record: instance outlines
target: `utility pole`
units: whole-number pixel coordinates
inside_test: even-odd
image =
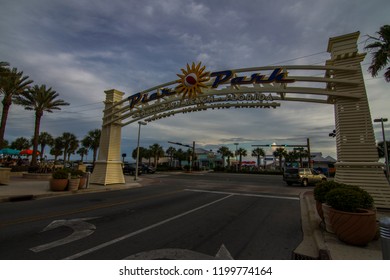
[[[387,118],[381,118],[379,119],[374,119],[374,122],[380,122],[381,124],[382,132],[384,147],[385,164],[386,176],[387,180],[389,180],[389,159],[387,145],[385,136],[384,123],[385,122],[389,121],[388,120]]]
[[[308,159],[308,167],[311,168],[312,168],[311,157],[310,144],[310,140],[311,139],[307,138],[307,143]]]
[[[138,135],[137,147],[136,162],[136,167],[134,180],[136,181],[137,180],[138,172],[139,166],[138,168],[139,162],[139,151],[140,135],[141,125],[147,125],[147,123],[145,122],[139,121],[138,124],[139,124]]]

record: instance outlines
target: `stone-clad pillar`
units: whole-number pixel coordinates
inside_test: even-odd
[[[121,121],[119,120],[111,124],[102,126],[98,158],[95,164],[91,179],[91,183],[106,185],[109,184],[125,183],[125,181],[122,169],[121,150]],[[115,118],[117,114],[108,117],[109,114],[121,108],[121,105],[111,108],[113,104],[122,100],[124,93],[113,89],[105,91],[106,95],[103,123]]]
[[[351,71],[334,70],[331,74],[335,79],[344,79],[358,82],[358,85],[343,84],[338,84],[334,86],[334,90],[341,93],[347,94],[357,99],[337,97],[334,101],[336,129],[337,151],[336,176],[334,181],[360,186],[369,192],[374,198],[376,207],[390,208],[390,187],[382,169],[383,164],[379,163],[369,105],[368,101],[361,67],[360,63],[364,60],[365,54],[358,53],[357,42],[359,36],[359,32],[357,32],[329,39],[328,50],[331,54],[331,59],[327,61],[327,65],[338,66],[355,70]]]

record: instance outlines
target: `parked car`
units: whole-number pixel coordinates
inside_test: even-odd
[[[325,181],[327,180],[326,176],[312,169],[308,168],[286,168],[284,171],[283,175],[283,179],[289,186],[293,184],[300,184],[306,187],[310,184],[314,184],[321,181]]]
[[[135,175],[136,169],[136,164],[134,163],[124,163],[123,166],[123,174]],[[141,175],[142,173],[142,169],[140,166],[138,169],[138,175]]]
[[[86,172],[91,172],[92,174],[94,167],[95,166],[91,163],[84,163],[84,164],[86,167]]]
[[[146,164],[142,164],[140,167],[142,168],[142,172],[146,174],[152,174],[156,172],[156,169],[153,167]]]

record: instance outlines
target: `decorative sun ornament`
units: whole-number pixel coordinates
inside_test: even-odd
[[[180,94],[183,93],[183,98],[187,97],[190,98],[195,98],[202,93],[202,88],[208,88],[204,83],[210,79],[209,72],[204,72],[205,66],[201,67],[201,61],[197,65],[193,62],[191,67],[187,63],[187,69],[181,69],[183,74],[176,74],[180,79],[176,81],[180,84],[176,88],[176,92]]]

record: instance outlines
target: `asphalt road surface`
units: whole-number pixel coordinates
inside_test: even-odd
[[[0,203],[0,259],[107,259],[111,260],[124,259],[265,259],[291,259],[292,252],[302,240],[300,216],[299,193],[308,189],[297,186],[289,187],[284,184],[280,176],[210,173],[169,174],[142,175],[142,187],[126,190],[76,195],[19,202]]]

